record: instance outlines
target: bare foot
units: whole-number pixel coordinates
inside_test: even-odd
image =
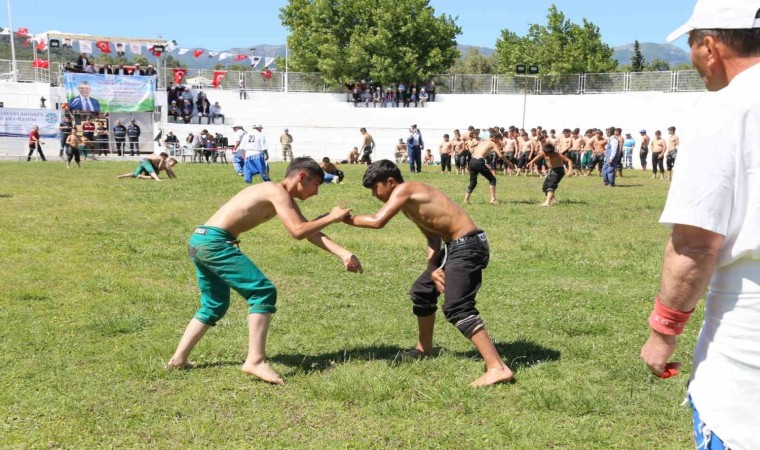
[[[278,373],[273,369],[271,367],[266,360],[258,363],[250,363],[245,361],[241,369],[245,373],[255,376],[266,382],[278,385],[284,385],[284,382]]]
[[[494,199],[492,199],[489,203],[493,205],[497,205],[499,204],[498,200]]]
[[[423,359],[431,355],[432,351],[424,351],[417,348],[414,348],[404,351],[400,354],[401,358],[416,359]]]
[[[188,361],[178,361],[173,358],[163,367],[167,370],[182,370],[194,368],[194,364]]]
[[[513,380],[514,376],[513,372],[505,365],[501,368],[487,369],[485,374],[470,384],[471,387],[478,387],[487,386],[499,383],[507,383]]]
[[[539,205],[542,207],[549,207],[552,205],[548,203],[543,203]]]

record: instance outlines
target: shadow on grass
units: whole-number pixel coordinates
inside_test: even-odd
[[[527,368],[549,361],[555,361],[560,359],[561,353],[557,350],[544,347],[534,342],[526,340],[518,340],[513,342],[503,343],[494,343],[497,351],[513,371],[517,372],[522,369]],[[455,352],[453,355],[470,358],[479,358],[480,356],[476,349],[465,352]]]
[[[498,200],[502,204],[528,205],[540,205],[544,200],[542,197],[541,199],[531,200]],[[590,202],[583,200],[563,199],[558,200],[558,205],[588,205]]]
[[[645,186],[642,184],[627,184],[629,185],[621,184],[617,184],[616,182],[615,187],[618,188],[623,188],[636,187],[640,187]]]

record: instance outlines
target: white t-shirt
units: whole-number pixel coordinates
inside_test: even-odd
[[[245,151],[246,158],[258,155],[259,154],[268,149],[266,138],[259,130],[253,129],[243,141],[242,145]]]
[[[705,424],[733,450],[760,449],[760,88],[760,64],[756,64],[735,77],[727,87],[713,94],[707,94],[696,104],[697,122],[689,125],[690,134],[684,133],[677,168],[660,222],[667,225],[683,224],[702,228],[725,236],[706,300],[705,317],[695,350],[689,393]]]
[[[243,155],[244,149],[244,138],[247,133],[241,129],[237,129],[239,130],[235,133],[234,142],[235,143],[240,142],[239,146],[235,152],[236,155],[242,158],[244,154]]]

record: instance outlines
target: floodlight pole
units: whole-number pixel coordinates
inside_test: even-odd
[[[288,58],[289,54],[288,43],[288,38],[286,35],[286,39],[285,60],[285,66],[284,83],[285,81],[284,92],[288,94],[288,77],[289,79],[288,70]]]
[[[525,126],[526,109],[527,103],[527,91],[528,81],[527,83],[528,78],[526,76],[524,86],[524,102],[523,106],[522,125],[521,129],[522,127],[524,130]]]
[[[7,0],[8,12],[8,17],[10,32],[10,39],[12,62],[12,82],[18,82],[17,75],[17,65],[15,53],[15,47],[13,29],[11,15],[11,0]]]

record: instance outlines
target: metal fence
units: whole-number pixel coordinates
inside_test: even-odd
[[[695,70],[677,71],[551,75],[524,76],[491,74],[441,74],[430,77],[436,83],[436,92],[442,94],[507,94],[564,95],[657,91],[664,92],[693,92],[705,90],[703,82]],[[266,77],[259,71],[228,71],[221,81],[220,89],[237,90],[241,79],[247,91],[345,93],[345,87],[336,84],[324,82],[319,73],[271,72],[271,77]],[[51,61],[49,69],[32,68],[32,61],[17,61],[18,81],[46,83],[56,85],[60,83],[61,65]],[[187,71],[184,82],[200,88],[212,88],[214,69],[194,69]],[[12,77],[11,60],[0,60],[0,81],[10,81]],[[168,68],[158,78],[158,87],[163,88],[173,81],[173,68]]]

